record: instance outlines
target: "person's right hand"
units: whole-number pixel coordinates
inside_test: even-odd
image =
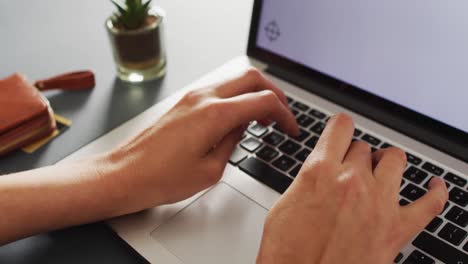
[[[380,150],[372,155],[368,144],[360,141],[351,143],[354,127],[351,118],[346,115],[340,114],[331,118],[316,147],[308,158],[294,182],[269,213],[265,224],[261,247],[257,259],[257,263],[315,263],[328,264],[335,263],[386,264],[391,263],[400,250],[438,214],[442,211],[448,198],[448,194],[445,184],[439,179],[433,179],[430,183],[430,190],[421,198],[410,205],[402,207],[398,204],[401,179],[406,163],[405,153],[396,147]]]

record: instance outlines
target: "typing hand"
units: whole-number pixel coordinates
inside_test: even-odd
[[[446,186],[440,179],[433,179],[430,184],[430,191],[409,206],[401,207],[398,202],[398,197],[402,174],[406,164],[406,157],[404,152],[396,148],[390,148],[378,151],[372,155],[370,148],[365,142],[351,142],[354,129],[351,118],[340,113],[330,120],[316,147],[305,163],[296,179],[287,191],[269,213],[265,224],[261,247],[257,260],[258,263],[353,263],[386,264],[391,263],[400,250],[437,215],[441,212],[448,197]]]
[[[121,168],[116,180],[118,188],[127,193],[129,197],[125,212],[130,212],[183,200],[208,187],[218,182],[233,150],[240,139],[245,127],[250,121],[259,120],[263,123],[275,121],[287,132],[291,134],[297,134],[299,129],[293,115],[289,109],[285,95],[272,83],[255,70],[250,70],[240,77],[221,84],[188,93],[181,101],[156,123],[141,133],[128,143],[111,153],[112,159],[117,160]]]

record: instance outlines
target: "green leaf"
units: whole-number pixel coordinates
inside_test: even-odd
[[[125,0],[125,6],[120,2],[122,1],[112,0],[111,1],[116,7],[119,13],[115,16],[119,23],[128,29],[135,29],[141,26],[144,22],[148,14],[152,0],[148,0],[144,2],[141,0]]]
[[[111,2],[115,5],[118,10],[119,13],[121,14],[125,14],[126,12],[125,8],[120,5],[116,0],[111,0]]]

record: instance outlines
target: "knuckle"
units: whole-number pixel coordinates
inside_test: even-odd
[[[252,67],[245,72],[244,76],[247,78],[255,80],[261,80],[263,77],[262,73],[257,69]]]
[[[347,189],[351,190],[355,190],[359,189],[359,186],[362,185],[362,175],[359,169],[350,169],[341,177],[340,178],[346,190]]]
[[[331,173],[334,173],[335,169],[335,167],[334,163],[326,159],[308,159],[307,161],[306,159],[307,167],[311,169],[315,175],[316,174],[320,176],[330,176]]]
[[[363,151],[364,152],[370,152],[371,150],[371,149],[370,145],[366,142],[358,140],[359,141],[354,141],[352,144],[352,146],[358,149]]]
[[[182,102],[189,105],[195,105],[201,101],[201,94],[197,91],[190,91],[184,95],[181,101]]]
[[[340,191],[341,192],[338,197],[342,200],[341,205],[345,207],[351,206],[355,204],[360,204],[364,207],[361,203],[366,200],[362,198],[365,196],[365,191],[362,187],[362,185],[356,175],[347,175],[346,177],[342,177],[338,179],[338,183]]]
[[[274,104],[275,103],[279,102],[279,98],[277,96],[273,91],[269,90],[265,90],[261,92],[261,96],[270,103]]]
[[[363,197],[367,196],[368,191],[367,190],[362,170],[355,168],[351,168],[353,169],[349,169],[342,173],[338,179],[339,183],[341,186],[344,196],[346,200],[353,203],[359,200]]]
[[[386,149],[385,148],[385,152],[389,154],[391,156],[401,160],[402,162],[406,163],[407,161],[406,155],[404,151],[402,149],[395,147],[391,147]]]

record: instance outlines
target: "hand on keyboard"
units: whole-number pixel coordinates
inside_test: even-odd
[[[286,131],[293,135],[297,135],[299,131],[295,118],[289,109],[286,97],[281,90],[255,70],[250,70],[242,76],[221,84],[190,92],[172,109],[151,127],[142,132],[127,144],[114,151],[112,157],[124,163],[120,174],[123,179],[116,179],[117,182],[122,182],[126,193],[132,193],[135,201],[131,201],[133,207],[125,211],[135,211],[163,204],[176,202],[185,199],[214,184],[220,179],[230,156],[250,121],[259,120],[265,124],[275,121]]]
[[[265,224],[261,247],[257,263],[354,263],[385,264],[392,263],[401,248],[405,245],[442,211],[448,198],[448,194],[445,184],[436,177],[429,183],[430,190],[410,205],[402,207],[398,204],[400,185],[406,164],[406,154],[397,148],[382,149],[372,154],[368,144],[360,141],[352,142],[354,127],[351,118],[340,113],[330,120],[312,153],[307,159],[293,183],[269,213]]]

